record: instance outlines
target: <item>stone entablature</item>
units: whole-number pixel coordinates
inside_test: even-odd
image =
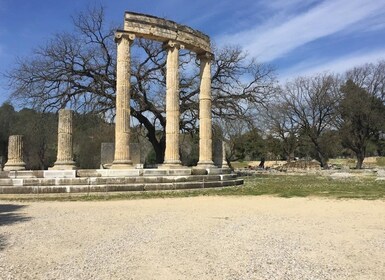
[[[208,36],[199,31],[193,29],[187,26],[176,23],[172,21],[153,16],[130,12],[125,12],[124,31],[120,30],[117,32],[126,32],[137,35],[139,37],[159,41],[161,42],[174,41],[188,49],[200,54],[199,53],[211,52],[210,40]]]

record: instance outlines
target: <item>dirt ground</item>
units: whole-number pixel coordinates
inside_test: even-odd
[[[258,197],[207,197],[114,201],[68,202],[32,202],[20,203],[0,201],[0,279],[385,279],[385,201],[335,200],[312,198],[279,198],[262,196]]]

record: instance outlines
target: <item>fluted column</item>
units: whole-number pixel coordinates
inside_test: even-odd
[[[136,36],[131,34],[117,33],[115,36],[115,40],[117,44],[117,65],[116,88],[116,99],[115,144],[114,160],[111,169],[121,169],[132,168],[133,166],[130,154],[130,149],[129,145],[130,141],[130,79],[130,48]]]
[[[177,167],[181,165],[179,150],[179,119],[180,115],[179,108],[179,48],[182,47],[175,43],[170,41],[165,44],[165,47],[167,51],[166,80],[166,145],[164,161],[164,167]]]
[[[228,164],[226,158],[226,143],[223,139],[222,141],[222,168],[224,168],[228,167]]]
[[[73,114],[72,110],[64,109],[59,110],[58,131],[58,140],[57,159],[52,169],[57,170],[72,170],[77,168],[74,161],[73,152]]]
[[[25,170],[25,163],[23,160],[23,136],[21,135],[11,135],[10,137],[9,135],[8,154],[8,160],[4,167],[4,170],[7,171],[21,170]]]
[[[212,53],[206,53],[198,55],[198,57],[200,60],[200,85],[199,108],[199,159],[198,166],[207,167],[212,167],[214,166],[212,158],[212,125],[211,102],[211,65]]]

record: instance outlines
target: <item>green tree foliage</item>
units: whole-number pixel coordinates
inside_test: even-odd
[[[57,128],[57,116],[52,113],[43,113],[35,111],[31,109],[22,109],[21,111],[17,112],[12,130],[12,134],[20,134],[24,136],[24,159],[27,169],[45,169],[52,165],[55,160],[56,156]]]
[[[8,138],[11,132],[12,123],[14,120],[15,111],[13,106],[8,103],[4,103],[0,108],[0,155],[3,159],[3,164],[7,156]]]
[[[24,159],[27,169],[44,169],[52,165],[55,159],[56,155],[57,127],[57,117],[51,113],[43,113],[28,109],[24,109],[18,112],[16,112],[12,106],[6,103],[0,107],[0,146],[1,144],[0,156],[4,156],[5,162],[7,157],[8,141],[10,135],[17,135],[19,134],[24,136]]]
[[[339,127],[343,146],[344,146],[350,149],[355,153],[357,160],[356,168],[361,169],[366,153],[369,142],[381,131],[385,130],[385,106],[380,98],[369,93],[365,90],[349,79],[341,88],[343,95],[339,108],[340,112],[340,118]]]
[[[0,156],[4,156],[4,163],[7,159],[8,139],[10,135],[17,135],[19,134],[24,136],[24,160],[26,163],[26,168],[34,170],[43,169],[53,166],[56,160],[57,150],[57,133],[58,121],[57,114],[39,112],[32,109],[23,109],[16,112],[12,106],[8,104],[3,104],[0,108]],[[74,154],[78,167],[85,169],[88,168],[99,168],[100,164],[100,148],[102,142],[113,142],[114,138],[114,125],[106,122],[100,115],[92,113],[86,114],[75,114],[74,119]]]
[[[84,169],[100,168],[101,158],[101,143],[106,142],[114,142],[114,125],[106,122],[103,119],[100,115],[94,113],[80,114],[74,114],[74,150],[75,160],[78,166]]]

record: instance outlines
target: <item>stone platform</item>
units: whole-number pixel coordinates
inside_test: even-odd
[[[232,174],[230,169],[213,168],[209,169],[181,168],[183,169],[129,169],[121,170],[117,169],[67,170],[12,171],[0,171],[0,194],[28,194],[51,193],[79,193],[102,192],[143,191],[189,189],[222,187],[239,185],[243,184],[243,179],[238,179],[236,174]]]

